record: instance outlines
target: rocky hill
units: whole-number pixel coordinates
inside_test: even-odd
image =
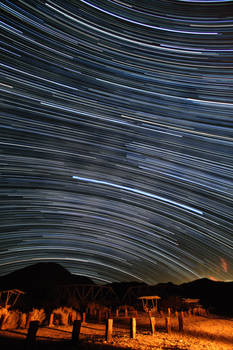
[[[72,274],[59,264],[51,262],[47,263],[39,263],[32,265],[26,267],[15,271],[7,275],[0,277],[0,290],[4,290],[16,288],[26,291],[33,289],[42,288],[47,288],[56,286],[60,285],[83,284],[95,284],[90,278],[83,276],[74,275]]]

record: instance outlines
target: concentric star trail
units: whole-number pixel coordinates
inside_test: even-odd
[[[0,2],[0,175],[1,179],[0,192],[1,207],[0,218],[0,276],[36,262],[51,261],[60,263],[72,273],[88,276],[98,283],[118,281],[143,281],[149,284],[169,281],[178,283],[204,277],[227,281],[233,279],[233,51],[233,1],[176,0],[141,1],[131,0],[68,0],[5,0]]]

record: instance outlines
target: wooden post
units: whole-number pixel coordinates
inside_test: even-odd
[[[82,322],[85,323],[86,321],[86,312],[83,312],[82,315]]]
[[[113,319],[108,319],[106,322],[105,340],[108,341],[112,341],[112,335],[113,323]]]
[[[49,319],[49,327],[52,327],[53,325],[54,315],[55,314],[51,313]]]
[[[81,327],[81,320],[74,320],[72,332],[72,342],[78,342],[79,340],[80,331]]]
[[[172,309],[168,308],[168,316],[170,319],[171,315],[171,310]]]
[[[35,347],[34,346],[36,342],[36,334],[38,330],[39,326],[39,321],[31,321],[29,325],[28,333],[26,339],[26,344],[25,348],[27,349],[31,349]]]
[[[25,328],[28,329],[31,321],[32,316],[32,312],[29,312],[27,315]]]
[[[136,336],[136,318],[131,318],[130,321],[130,338],[133,338],[133,340]]]
[[[125,317],[128,317],[128,310],[126,305],[124,309],[125,313]]]
[[[166,317],[165,320],[165,326],[168,333],[172,332],[171,331],[171,326],[170,317]]]
[[[99,308],[97,311],[97,315],[98,323],[101,323],[102,319],[102,312]]]
[[[92,316],[93,314],[93,305],[89,305],[89,315]]]
[[[178,315],[178,319],[179,331],[182,332],[183,330],[183,312],[179,312]]]
[[[150,319],[150,323],[152,335],[156,334],[155,333],[155,317],[151,317]]]
[[[119,316],[119,309],[117,307],[115,314],[116,318],[120,317]]]
[[[22,313],[19,321],[19,328],[26,328],[26,320],[27,316],[26,313]]]
[[[6,314],[2,314],[0,317],[0,330],[2,330],[5,320],[7,315]]]

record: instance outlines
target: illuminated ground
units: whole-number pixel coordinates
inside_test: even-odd
[[[185,328],[183,333],[179,333],[177,321],[173,316],[171,320],[172,328],[172,334],[167,334],[164,328],[164,319],[160,318],[156,318],[156,325],[157,331],[155,336],[151,336],[148,318],[143,318],[137,319],[137,332],[136,339],[129,339],[129,320],[122,319],[114,322],[113,341],[109,343],[105,342],[104,337],[105,327],[105,323],[99,324],[89,322],[82,326],[80,339],[83,349],[94,348],[100,349],[102,345],[106,349],[110,346],[117,350],[119,348],[126,348],[142,350],[150,349],[159,350],[167,349],[174,350],[232,350],[233,335],[233,320],[208,316],[208,317],[193,316],[185,319]],[[72,326],[55,326],[52,328],[44,327],[39,329],[38,336],[41,348],[47,346],[46,343],[50,342],[50,348],[56,344],[56,348],[67,348],[72,347],[69,343],[71,336]],[[10,331],[1,331],[1,341],[6,336],[21,339],[25,339],[26,330],[17,330]],[[58,341],[61,343],[56,343]]]

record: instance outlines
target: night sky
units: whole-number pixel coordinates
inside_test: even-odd
[[[169,281],[179,283],[205,277],[218,280],[233,280],[233,1],[111,0],[20,0],[6,1],[0,3],[1,56],[0,61],[0,180],[0,276],[38,262],[57,262],[74,274],[87,276],[99,283],[118,281],[136,281],[151,284]]]

